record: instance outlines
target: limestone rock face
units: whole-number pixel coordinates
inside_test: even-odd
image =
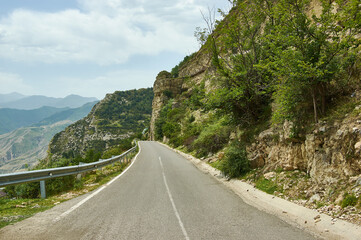
[[[180,94],[182,91],[183,78],[172,78],[171,74],[167,71],[163,71],[159,73],[153,86],[154,96],[152,104],[152,115],[150,125],[150,136],[151,140],[155,140],[155,123],[165,102],[171,97],[174,97]]]
[[[286,126],[293,125],[287,122],[284,126],[282,130],[269,129],[259,134],[254,144],[246,148],[250,159],[264,159],[264,163],[256,167],[265,167],[265,172],[278,168],[286,170],[299,170],[307,172],[314,181],[318,183],[329,184],[334,184],[341,179],[346,179],[361,173],[361,155],[360,151],[361,143],[361,132],[357,129],[360,129],[359,119],[351,118],[347,118],[341,123],[337,123],[331,126],[324,124],[311,133],[306,135],[304,140],[293,141],[293,139],[286,135],[290,134]]]
[[[179,70],[179,77],[174,79],[169,72],[165,71],[160,72],[156,78],[155,82],[153,87],[154,95],[152,106],[152,115],[150,127],[150,139],[155,141],[155,123],[159,116],[160,111],[164,105],[169,99],[167,95],[171,94],[173,99],[178,96],[183,92],[192,91],[192,87],[199,85],[203,81],[205,81],[205,89],[207,92],[211,91],[213,87],[209,79],[204,78],[207,74],[212,75],[213,71],[211,67],[211,54],[205,49],[201,49]]]

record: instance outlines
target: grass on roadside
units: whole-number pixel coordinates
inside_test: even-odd
[[[45,199],[11,199],[4,197],[0,199],[0,228],[10,225],[30,217],[37,213],[42,212],[51,208],[62,202],[69,200],[76,197],[94,190],[100,186],[108,182],[113,178],[120,174],[129,164],[125,163],[115,163],[114,166],[112,165],[107,166],[100,170],[93,171],[83,175],[80,181],[78,181],[73,190],[49,197]]]

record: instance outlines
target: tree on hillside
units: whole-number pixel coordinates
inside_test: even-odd
[[[271,9],[268,14],[276,24],[272,24],[271,32],[264,36],[264,41],[269,49],[269,57],[262,65],[272,72],[277,79],[274,97],[278,106],[276,117],[281,119],[288,118],[296,118],[295,114],[310,98],[314,114],[314,121],[318,123],[319,113],[324,114],[326,109],[326,99],[329,94],[331,85],[337,87],[339,80],[336,76],[342,72],[343,61],[349,60],[353,50],[361,43],[356,37],[361,32],[361,1],[357,0],[345,1],[337,1],[321,0],[322,12],[317,16],[309,13],[310,0],[279,0],[275,6]]]
[[[218,24],[215,30],[210,28],[207,43],[213,54],[213,64],[217,70],[220,87],[208,96],[211,108],[219,109],[232,114],[241,125],[249,125],[260,119],[267,110],[272,92],[276,105],[276,109],[273,120],[298,119],[302,110],[307,110],[309,105],[313,110],[314,121],[318,122],[319,114],[325,114],[327,103],[327,98],[345,81],[340,75],[355,62],[357,51],[360,41],[357,37],[361,32],[361,0],[319,0],[323,11],[317,15],[312,13],[310,0],[239,0],[233,2],[235,6],[222,23]],[[207,22],[208,26],[215,26]]]
[[[213,64],[216,68],[220,76],[219,79],[220,87],[208,96],[210,106],[226,112],[231,112],[235,119],[237,121],[243,125],[250,125],[259,119],[265,111],[269,101],[269,85],[270,76],[265,70],[256,67],[261,60],[265,58],[265,52],[261,37],[263,31],[265,31],[264,26],[267,16],[260,8],[264,1],[249,1],[238,1],[237,7],[232,9],[230,13],[220,27],[216,31],[219,37],[215,38],[215,32],[209,39],[213,54]]]

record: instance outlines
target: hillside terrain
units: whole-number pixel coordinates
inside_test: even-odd
[[[360,88],[361,62],[360,58],[361,6],[357,1],[346,1],[339,5],[334,1],[262,1],[248,0],[244,1],[233,1],[234,6],[221,22],[212,19],[212,13],[205,15],[207,28],[197,30],[196,35],[203,45],[199,51],[187,57],[169,72],[165,71],[160,72],[154,84],[153,110],[150,129],[151,139],[162,141],[181,150],[192,154],[218,168],[229,178],[242,178],[266,192],[297,201],[301,204],[320,209],[343,218],[347,212],[355,215],[352,221],[361,223],[361,93]]]
[[[52,115],[41,120],[37,123],[27,127],[22,127],[5,134],[0,135],[0,173],[9,173],[21,170],[23,171],[33,167],[37,164],[39,160],[45,158],[50,140],[55,134],[63,130],[68,126],[78,120],[84,117],[89,113],[96,102],[88,103],[81,107],[72,109],[66,109],[59,112],[57,111]],[[26,111],[24,110],[13,110],[16,111]]]
[[[6,134],[0,135],[0,174],[16,172],[20,170],[25,171],[35,166],[41,158],[46,157],[47,148],[50,141],[53,136],[64,129],[73,122],[69,120],[65,120],[49,125],[45,125],[37,127],[28,127],[20,128]]]
[[[114,153],[121,150],[121,145],[124,145],[125,150],[131,146],[130,143],[134,138],[142,136],[142,131],[148,127],[151,116],[151,106],[153,98],[153,92],[152,88],[144,89],[124,91],[118,91],[112,94],[108,94],[102,101],[95,105],[91,112],[84,118],[69,126],[63,131],[54,136],[49,145],[48,154],[47,158],[42,161],[39,167],[60,166],[75,164],[79,162],[90,162],[98,160],[107,151],[113,149]]]

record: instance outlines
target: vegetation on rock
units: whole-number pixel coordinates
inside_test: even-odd
[[[361,6],[358,0],[315,1],[305,0],[290,1],[286,0],[243,0],[232,2],[234,6],[222,21],[215,21],[212,11],[208,16],[202,15],[208,25],[206,29],[198,28],[195,35],[203,45],[200,51],[187,60],[185,68],[194,69],[192,77],[183,78],[182,93],[168,97],[169,101],[165,101],[155,121],[156,139],[167,141],[172,145],[193,153],[197,156],[207,158],[221,151],[226,151],[231,141],[241,146],[237,158],[254,167],[264,166],[270,148],[259,150],[256,156],[247,151],[256,148],[256,139],[261,132],[268,129],[272,144],[289,145],[303,144],[306,140],[311,152],[314,147],[306,137],[315,128],[320,128],[323,133],[325,128],[320,126],[319,120],[329,119],[333,112],[344,102],[349,102],[351,112],[361,102],[354,97],[359,89],[360,63]],[[233,160],[235,155],[225,154],[221,158],[223,163],[218,166],[237,167],[238,162]],[[203,70],[198,65],[202,55],[208,54],[210,59],[206,73],[199,77]],[[299,163],[296,167],[303,171],[311,171],[311,176],[318,166],[316,162],[311,165],[315,169],[307,169],[307,164]],[[353,161],[360,158],[348,149],[348,159]],[[315,153],[309,157],[334,159],[335,155],[320,156]],[[356,162],[349,171],[356,174],[361,172]],[[354,137],[348,144],[354,146],[358,138]],[[188,74],[178,74],[182,77]]]

